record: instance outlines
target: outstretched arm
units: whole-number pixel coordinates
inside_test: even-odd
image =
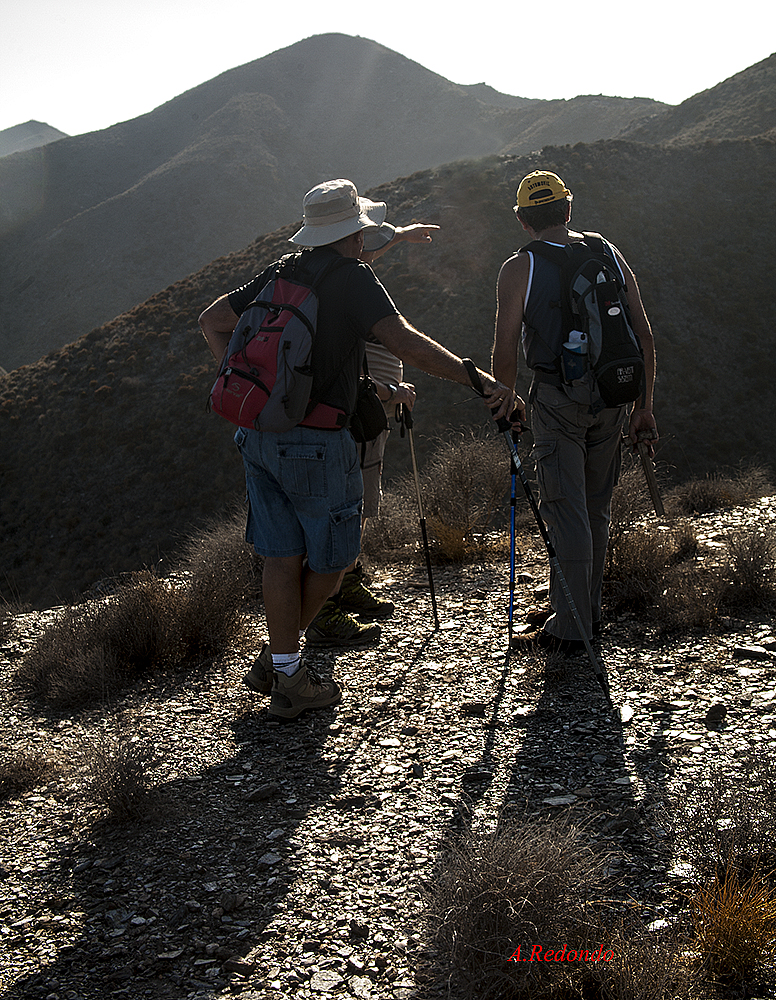
[[[361,255],[362,260],[370,264],[388,250],[401,242],[420,243],[432,243],[432,232],[440,230],[439,225],[427,224],[413,224],[406,227],[396,227],[393,239],[384,246],[375,251],[363,251]]]
[[[413,327],[403,316],[392,314],[377,322],[370,332],[399,359],[431,375],[471,387],[471,381],[462,360],[441,345]],[[486,373],[479,371],[485,393],[484,400],[496,419],[509,415],[514,407],[514,392]]]

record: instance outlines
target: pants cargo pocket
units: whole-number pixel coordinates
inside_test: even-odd
[[[564,492],[562,484],[558,449],[555,441],[548,442],[538,442],[534,444],[533,457],[535,461],[537,478],[539,484],[541,499],[549,503],[564,499]]]
[[[360,550],[362,500],[360,498],[332,510],[330,514],[329,551],[329,565],[346,567],[356,559]]]

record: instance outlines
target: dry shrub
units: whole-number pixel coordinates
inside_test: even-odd
[[[174,587],[145,571],[134,575],[109,598],[67,608],[58,619],[44,631],[23,661],[14,678],[15,685],[25,693],[62,708],[71,708],[108,698],[143,674],[170,666],[176,660],[175,623],[177,603]]]
[[[750,503],[771,493],[773,489],[773,481],[770,471],[764,466],[745,464],[734,470],[715,472],[702,479],[688,481],[674,488],[666,498],[667,504],[672,510],[680,514],[704,514]]]
[[[216,656],[238,637],[240,626],[240,614],[246,601],[257,598],[259,591],[259,561],[245,540],[245,513],[241,508],[231,516],[213,522],[192,538],[185,546],[178,569],[184,583],[178,623],[183,648],[181,654],[185,662]]]
[[[722,597],[726,605],[737,607],[759,607],[772,608],[776,602],[776,532],[770,527],[758,527],[742,529],[729,535],[725,540],[727,548],[727,563],[725,571],[728,580]]]
[[[502,520],[507,513],[509,484],[509,457],[502,441],[469,431],[458,433],[449,440],[439,443],[419,477],[423,509],[430,546],[435,559],[445,562],[458,562],[473,558],[482,558],[488,552],[488,533],[492,526]],[[417,548],[421,540],[416,487],[413,476],[404,476],[390,485],[384,493],[380,517],[371,523],[365,539],[365,550],[372,556],[384,555],[408,547]]]
[[[776,891],[759,872],[743,880],[735,870],[728,870],[721,877],[715,876],[710,884],[697,886],[690,899],[690,908],[694,931],[693,944],[705,966],[713,975],[721,979],[749,979],[767,962],[772,959],[776,945]]]
[[[588,962],[509,961],[518,945],[530,953],[534,945],[595,953],[602,942],[596,940],[591,904],[602,885],[604,862],[586,842],[583,829],[566,818],[543,820],[508,820],[493,833],[469,833],[443,857],[425,914],[429,933],[444,973],[465,996],[485,1000],[489,998],[547,997],[583,979]]]
[[[12,798],[25,793],[48,781],[57,772],[57,765],[54,759],[41,753],[22,751],[14,751],[12,756],[8,759],[0,761],[0,801]]]
[[[157,796],[151,774],[158,761],[148,744],[143,742],[142,737],[136,735],[131,737],[120,731],[111,734],[103,732],[88,739],[81,748],[79,762],[85,778],[85,795],[88,800],[98,805],[112,821],[121,823],[145,818],[155,811],[157,804]]]
[[[239,636],[243,603],[251,584],[254,559],[232,522],[225,521],[202,532],[188,543],[179,571],[168,581],[146,571],[130,575],[110,597],[70,607],[41,635],[15,675],[16,687],[61,708],[76,708],[111,697],[141,677],[197,667],[225,651]]]
[[[736,760],[734,770],[728,765],[710,770],[687,795],[682,796],[678,806],[676,828],[680,849],[702,881],[721,880],[731,871],[743,878],[751,878],[756,871],[776,869],[776,766],[768,756],[754,753]]]
[[[635,525],[621,529],[611,538],[607,554],[606,575],[616,608],[641,611],[658,605],[666,585],[667,570],[694,557],[697,551],[697,540],[692,526],[686,523],[680,523],[669,528],[651,525]]]
[[[597,985],[600,994],[608,1000],[682,1000],[697,995],[693,988],[696,977],[688,962],[684,945],[676,926],[668,925],[658,930],[649,930],[637,914],[617,915],[613,927],[602,927],[599,937],[607,942],[606,947],[614,954],[610,961],[591,964],[587,967],[589,983]]]
[[[689,629],[707,629],[718,619],[724,585],[717,571],[695,562],[668,567],[664,582],[664,587],[653,613],[660,622],[661,630],[666,633],[679,632]]]

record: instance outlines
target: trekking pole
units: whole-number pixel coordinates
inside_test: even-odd
[[[605,668],[593,649],[572,596],[547,530],[539,511],[538,505],[520,459],[512,434],[512,425],[505,416],[497,420],[497,426],[507,442],[514,465],[529,503],[533,512],[548,554],[550,564],[555,574],[579,633],[583,641],[598,682],[601,687],[610,708],[614,708],[612,701]],[[485,395],[478,372],[471,359],[462,359],[470,378],[473,389],[481,396]]]
[[[639,439],[636,445],[650,494],[656,514],[660,517],[665,517],[665,512],[664,507],[660,496],[653,463],[651,459],[646,441],[651,440],[653,432],[646,432],[646,436],[639,435]]]
[[[435,628],[439,630],[439,621],[433,579],[432,570],[425,518],[423,512],[422,501],[413,435],[413,422],[411,410],[403,404],[397,407],[397,418],[401,424],[401,431],[402,437],[406,426],[409,443],[412,465],[417,497],[420,524],[425,556]]]
[[[508,628],[509,643],[511,644],[513,629],[515,578],[515,525],[516,503],[516,481],[517,471],[514,462],[510,459],[511,470],[510,528],[510,562],[509,585]]]

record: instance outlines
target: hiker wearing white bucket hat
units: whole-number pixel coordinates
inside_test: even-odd
[[[290,720],[307,710],[338,704],[342,694],[336,681],[318,678],[300,661],[299,640],[360,551],[362,480],[356,444],[346,427],[354,408],[366,341],[375,338],[397,357],[434,376],[470,386],[469,372],[461,359],[413,327],[400,313],[368,264],[358,260],[364,250],[364,234],[385,224],[385,204],[361,198],[350,180],[338,179],[318,184],[303,199],[304,223],[290,241],[305,248],[284,262],[309,285],[317,279],[318,313],[311,357],[313,410],[293,429],[278,433],[240,427],[235,437],[245,465],[249,507],[246,536],[263,560],[263,596],[270,640],[244,678],[251,689],[271,694],[270,715]],[[198,318],[207,343],[218,362],[223,358],[239,316],[278,271],[277,261],[246,284],[217,299]],[[514,392],[481,370],[486,403],[497,418],[512,413]],[[354,645],[379,640],[380,626],[359,626]],[[313,418],[318,411],[326,412],[326,423]],[[329,422],[330,414],[342,413],[342,421]]]
[[[290,238],[290,242],[306,247],[320,247],[334,243],[361,230],[379,228],[385,219],[387,209],[385,203],[371,201],[358,195],[355,185],[347,179],[335,179],[318,185],[307,192],[303,200],[304,223],[301,229]]]

